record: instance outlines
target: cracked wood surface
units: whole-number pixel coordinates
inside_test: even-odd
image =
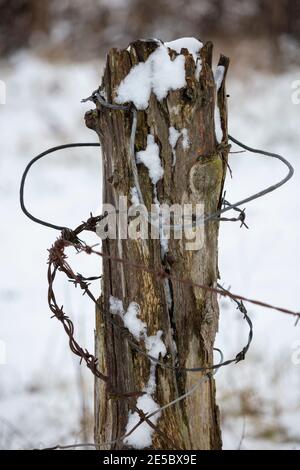
[[[216,295],[202,290],[167,281],[161,282],[153,274],[129,269],[104,258],[101,303],[102,308],[96,312],[95,344],[100,369],[109,376],[110,384],[121,393],[144,389],[149,376],[150,362],[131,348],[121,333],[108,322],[104,313],[109,311],[109,296],[114,296],[122,300],[125,310],[133,300],[141,306],[140,318],[148,325],[148,335],[154,335],[159,328],[164,331],[163,339],[169,355],[164,359],[176,366],[193,367],[211,365],[213,361],[213,345],[218,326],[219,313]],[[203,203],[205,215],[216,211],[220,205],[226,170],[227,152],[227,108],[224,82],[229,61],[222,55],[218,64],[225,66],[225,75],[217,97],[223,129],[223,140],[220,146],[215,139],[214,111],[216,91],[212,69],[212,44],[207,42],[201,50],[202,68],[199,81],[195,78],[195,65],[192,55],[184,48],[187,88],[168,92],[168,97],[159,102],[152,93],[146,111],[138,111],[137,131],[135,146],[136,152],[146,148],[147,135],[151,133],[159,147],[164,175],[157,185],[159,203]],[[211,286],[215,285],[218,277],[218,221],[207,223],[204,230],[203,246],[197,251],[186,251],[186,240],[170,240],[167,259],[161,259],[159,240],[107,240],[102,243],[104,252],[158,269],[168,269],[172,274]],[[132,118],[131,111],[111,110],[98,105],[96,110],[86,113],[86,125],[95,130],[101,140],[103,159],[103,202],[118,206],[118,196],[125,195],[130,199],[130,190],[134,183],[131,170],[129,146]],[[220,449],[222,445],[218,409],[215,399],[215,381],[211,379],[200,386],[192,396],[163,412],[158,422],[159,429],[171,438],[178,449]],[[106,384],[97,380],[95,386],[95,441],[106,442],[123,435],[126,427],[130,405],[126,400],[109,399]],[[137,41],[127,50],[112,49],[108,55],[101,87],[110,103],[115,101],[117,87],[133,66],[146,60],[158,45],[155,41]],[[157,390],[154,399],[158,404],[163,405],[184,393],[200,379],[203,373],[181,373],[156,367]],[[138,170],[140,185],[147,208],[153,201],[153,188],[146,166],[139,164]],[[172,149],[169,143],[169,126],[187,130],[190,142],[189,148],[184,148],[181,136],[176,145],[176,164],[172,166],[173,158]],[[160,435],[154,433],[152,446],[156,449],[169,449],[170,443]],[[172,304],[168,306],[165,288],[171,291]],[[107,448],[123,449],[125,444],[117,443]],[[177,55],[174,51],[170,51],[171,58]]]

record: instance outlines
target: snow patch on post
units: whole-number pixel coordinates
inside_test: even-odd
[[[172,150],[173,159],[172,166],[174,166],[176,162],[176,153],[175,148],[177,144],[179,138],[182,136],[182,147],[185,151],[186,150],[190,147],[190,142],[188,134],[188,129],[184,128],[180,131],[175,128],[175,127],[171,126],[170,128],[169,126],[169,142],[171,146]]]
[[[198,57],[196,64],[195,76],[196,80],[200,81],[200,76],[202,68],[202,60],[199,58]]]
[[[147,354],[155,359],[163,358],[167,352],[165,345],[161,338],[163,333],[160,329],[155,335],[148,336],[146,323],[141,320],[138,316],[140,312],[140,306],[135,302],[131,302],[126,312],[124,311],[123,302],[112,296],[110,298],[110,313],[119,315],[123,320],[124,324],[137,341],[144,340]],[[156,363],[151,360],[150,372],[148,381],[144,389],[144,395],[138,398],[136,405],[146,415],[158,410],[160,407],[154,400],[152,396],[156,390],[156,380],[155,376],[156,368]],[[151,446],[154,429],[147,424],[147,422],[143,422],[134,432],[124,439],[124,443],[137,449],[142,449]],[[128,420],[126,428],[126,434],[130,432],[140,421],[140,415],[136,412],[129,412]],[[158,412],[150,419],[155,426],[162,413]]]
[[[222,128],[221,123],[220,111],[218,106],[216,103],[214,115],[215,125],[215,130],[216,138],[218,143],[221,143],[223,138],[223,132]]]
[[[134,206],[138,206],[140,203],[137,188],[135,186],[130,189],[130,193],[131,201]]]
[[[181,132],[182,136],[182,146],[184,150],[187,150],[190,146],[190,142],[188,134],[188,130],[185,128],[183,128]]]
[[[214,76],[215,84],[216,84],[216,88],[217,92],[218,92],[222,84],[224,77],[225,71],[225,67],[222,65],[218,65],[220,66],[217,66]]]
[[[215,72],[214,77],[216,88],[215,113],[214,111],[215,129],[216,138],[219,144],[221,142],[223,138],[223,132],[221,122],[220,112],[218,104],[218,91],[219,91],[223,81],[225,72],[225,67],[221,65],[218,65]]]
[[[159,216],[158,226],[161,249],[161,255],[163,259],[168,250],[168,239],[164,237],[163,225],[163,221],[160,212],[160,203],[157,196],[157,189],[156,185],[159,180],[163,177],[164,171],[161,164],[161,160],[159,152],[159,146],[155,143],[154,136],[148,133],[147,140],[147,145],[146,149],[138,152],[137,151],[136,158],[137,163],[143,163],[147,167],[149,172],[149,176],[153,185],[154,199],[154,204],[156,205]]]
[[[180,136],[180,132],[174,127],[172,126],[170,127],[169,128],[169,142],[171,146],[172,150],[173,159],[172,166],[174,166],[176,162],[176,153],[175,148],[178,140]]]
[[[130,435],[124,439],[124,444],[131,446],[136,449],[143,449],[151,446],[152,442],[152,437],[154,429],[149,426],[145,421]],[[136,406],[143,411],[146,415],[156,411],[159,409],[159,406],[148,393],[138,398]],[[128,421],[126,429],[126,434],[131,430],[139,423],[140,419],[138,413],[134,412],[135,413],[130,412],[128,417]],[[162,413],[158,412],[151,418],[151,422],[156,425]]]
[[[159,147],[155,142],[154,137],[150,134],[148,134],[147,139],[147,146],[145,150],[139,151],[136,155],[136,159],[137,163],[143,163],[147,167],[149,171],[149,175],[153,185],[156,185],[158,181],[163,177],[164,171],[162,167],[159,152]]]

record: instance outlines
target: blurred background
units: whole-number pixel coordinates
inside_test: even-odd
[[[18,199],[19,182],[26,163],[36,154],[50,146],[77,141],[97,141],[96,135],[86,128],[83,117],[90,104],[80,104],[99,85],[106,52],[111,47],[126,48],[129,42],[138,38],[156,37],[166,41],[187,35],[214,42],[216,63],[220,51],[231,58],[227,86],[229,101],[229,130],[234,137],[250,145],[281,153],[291,161],[296,171],[293,181],[276,192],[249,205],[246,211],[249,231],[235,224],[223,223],[221,228],[219,258],[221,282],[235,292],[299,311],[299,176],[300,82],[300,1],[284,0],[171,0],[94,0],[78,1],[0,0],[0,201],[1,218],[0,331],[0,448],[25,449],[91,441],[93,432],[93,378],[70,352],[64,332],[48,310],[46,273],[47,249],[59,234],[30,222],[20,211]],[[291,317],[250,305],[249,312],[254,323],[254,341],[246,362],[219,371],[216,377],[225,449],[300,449],[300,331]],[[36,165],[29,178],[25,197],[30,210],[37,216],[61,225],[75,226],[87,218],[91,210],[95,214],[101,210],[101,158],[98,149],[72,150],[51,156]],[[227,199],[233,202],[280,179],[286,169],[267,158],[234,153],[229,161],[234,175],[226,181]],[[94,307],[70,284],[60,277],[57,282],[57,298],[74,320],[79,342],[93,352]],[[247,337],[247,330],[233,303],[220,299],[221,317],[216,343],[228,358],[240,351]],[[71,254],[71,261],[80,273],[94,275],[100,272],[99,260]],[[93,291],[99,296],[99,287],[96,283]],[[97,243],[99,239],[90,237],[89,242]]]

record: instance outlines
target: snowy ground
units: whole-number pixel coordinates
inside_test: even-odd
[[[79,102],[99,84],[99,63],[75,64],[51,64],[24,53],[14,57],[9,63],[0,63],[0,78],[7,84],[7,103],[0,106],[1,151],[0,170],[1,220],[0,347],[0,448],[33,448],[91,439],[92,392],[93,379],[69,352],[65,335],[55,319],[50,320],[47,302],[46,266],[47,250],[57,235],[53,231],[33,224],[21,214],[18,201],[18,187],[22,171],[32,156],[49,146],[74,141],[97,141],[96,136],[84,126],[83,115],[90,105]],[[238,224],[224,223],[221,228],[220,247],[220,272],[225,286],[231,285],[232,291],[298,310],[299,222],[299,130],[300,106],[291,102],[292,82],[300,78],[300,70],[291,70],[279,76],[266,76],[253,72],[250,78],[229,78],[228,91],[230,95],[230,134],[251,145],[283,153],[294,164],[296,172],[294,179],[279,191],[249,205],[246,212],[250,230],[240,229]],[[296,329],[292,319],[282,314],[250,306],[249,311],[256,327],[254,341],[247,362],[218,371],[217,375],[219,402],[223,419],[224,448],[300,448],[300,366],[292,363],[292,354],[300,337],[299,325]],[[100,157],[97,149],[75,150],[51,156],[33,169],[26,193],[26,199],[33,213],[52,222],[74,226],[100,207]],[[231,161],[234,178],[227,180],[227,198],[232,202],[280,179],[285,169],[278,163],[256,155],[232,154]],[[79,340],[92,351],[94,318],[90,303],[80,293],[60,279],[57,286],[61,303],[74,318]],[[221,301],[222,313],[217,343],[229,358],[238,352],[248,331],[230,301]],[[98,259],[73,257],[81,272],[98,273]]]

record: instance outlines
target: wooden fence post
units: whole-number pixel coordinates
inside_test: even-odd
[[[165,60],[174,62],[180,54],[184,65],[185,85],[178,89],[168,90],[163,98],[155,88],[153,73],[159,74],[159,67],[153,62],[149,69],[151,94],[147,105],[137,106],[137,124],[134,146],[137,175],[133,170],[131,138],[134,114],[130,111],[110,109],[97,102],[97,110],[86,113],[86,124],[99,135],[102,148],[103,168],[103,201],[119,209],[119,196],[127,196],[129,201],[138,193],[137,177],[144,203],[149,209],[151,204],[203,204],[206,215],[220,208],[228,154],[227,137],[227,115],[225,85],[228,59],[221,55],[216,77],[212,71],[212,44],[208,42],[200,50],[197,65],[194,54],[185,48],[175,51],[170,43],[169,48],[155,40],[133,42],[127,50],[113,49],[109,52],[100,90],[102,96],[110,103],[120,102],[120,84],[133,69],[151,59],[151,55],[160,48],[168,51]],[[111,396],[110,391],[117,390],[119,395],[138,390],[146,391],[151,397],[148,406],[162,406],[188,391],[205,374],[177,371],[155,366],[145,357],[133,349],[120,328],[116,328],[107,320],[110,314],[122,326],[126,326],[124,315],[129,309],[133,319],[136,313],[148,331],[133,339],[147,352],[154,351],[146,344],[150,336],[163,340],[166,351],[159,356],[164,363],[187,368],[212,365],[214,340],[218,325],[218,307],[216,294],[168,280],[161,280],[153,273],[134,269],[110,259],[103,259],[102,294],[100,300],[101,307],[96,313],[96,355],[99,360],[99,368],[109,376],[109,384],[95,380],[95,442],[103,443],[120,438],[129,430],[129,418],[134,422],[134,407],[142,403],[141,399]],[[222,445],[218,409],[215,399],[215,382],[212,376],[190,396],[152,418],[160,433],[151,430],[149,443],[149,426],[145,422],[131,436],[103,448],[114,449],[149,447],[156,449],[220,449]],[[210,286],[215,286],[218,278],[218,220],[205,224],[202,246],[195,250],[187,249],[187,240],[170,239],[165,248],[159,239],[106,239],[103,243],[103,251],[111,256],[123,258],[133,263],[142,264],[159,271],[164,270],[172,275]],[[163,174],[147,169],[146,149],[159,156]],[[149,392],[149,377],[155,378],[155,384]],[[145,71],[138,80],[149,79]]]

